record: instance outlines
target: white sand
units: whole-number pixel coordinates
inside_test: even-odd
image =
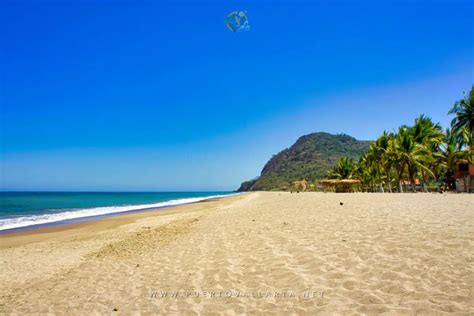
[[[0,237],[0,312],[42,312],[82,314],[115,312],[128,314],[139,311],[147,313],[196,313],[255,314],[280,313],[397,314],[474,315],[474,195],[435,194],[340,194],[306,193],[299,194],[258,192],[220,200],[180,207],[161,215],[162,211],[135,214],[78,225],[66,230],[54,230]],[[178,298],[161,298],[162,291],[178,291]]]

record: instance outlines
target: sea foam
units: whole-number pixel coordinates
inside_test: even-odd
[[[113,206],[82,209],[71,210],[54,213],[27,216],[11,218],[0,219],[0,231],[26,227],[34,225],[48,224],[63,221],[73,220],[77,219],[104,215],[118,213],[155,208],[160,208],[180,205],[192,203],[215,198],[237,195],[238,193],[233,194],[219,195],[201,197],[187,198],[177,199],[151,204],[130,205],[122,206]]]

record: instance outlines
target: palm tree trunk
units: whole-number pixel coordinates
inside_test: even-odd
[[[427,185],[427,183],[425,175],[423,168],[421,171],[422,175],[423,183],[422,182],[423,190],[424,192],[428,192]]]
[[[387,172],[388,185],[388,189],[390,193],[392,193],[391,180],[390,176]]]
[[[403,193],[403,186],[402,179],[405,166],[403,163],[400,167],[400,169],[398,171],[398,176],[399,188],[399,192],[402,193]]]
[[[379,191],[380,193],[384,193],[384,190],[381,178],[380,166],[381,165],[377,164],[378,173],[379,183]]]
[[[412,188],[413,192],[416,192],[416,189],[414,177],[414,173],[411,167],[409,166],[411,165],[408,165],[408,169],[411,185],[412,183]]]
[[[391,180],[390,174],[390,170],[385,169],[385,173],[387,174],[388,185],[388,189],[390,193],[392,193]]]

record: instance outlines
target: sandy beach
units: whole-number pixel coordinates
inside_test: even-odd
[[[346,194],[257,192],[162,210],[141,212],[76,224],[0,235],[0,313],[129,314],[133,312],[172,314],[245,314],[291,313],[296,314],[373,314],[410,315],[419,314],[442,315],[447,314],[474,315],[474,194]]]

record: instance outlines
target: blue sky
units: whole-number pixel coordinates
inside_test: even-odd
[[[392,130],[424,113],[447,128],[450,119],[446,114],[450,107],[473,82],[473,48],[474,38],[473,5],[471,1],[394,1],[257,1],[247,2],[223,1],[0,1],[0,190],[228,190],[237,188],[240,182],[258,175],[265,162],[278,151],[289,146],[301,135],[317,131],[348,134],[360,139],[374,139],[384,130]],[[224,17],[234,10],[246,10],[252,30],[235,34],[225,27]]]

